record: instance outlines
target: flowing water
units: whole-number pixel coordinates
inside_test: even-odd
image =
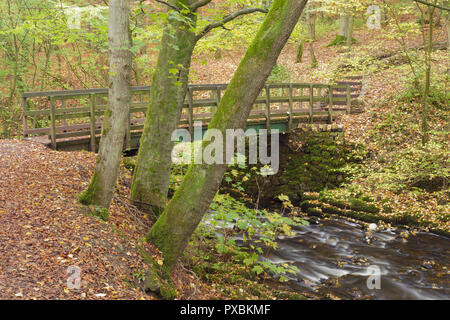
[[[365,225],[342,219],[317,219],[313,218],[308,226],[294,227],[295,236],[278,238],[278,249],[267,251],[259,259],[267,259],[274,263],[291,263],[300,270],[295,276],[287,275],[291,288],[301,293],[310,292],[325,298],[356,299],[437,299],[450,300],[450,238],[426,232],[411,233],[402,228],[369,230]],[[244,246],[249,245],[238,237],[234,237],[238,244]],[[232,228],[233,224],[228,223],[225,227]]]
[[[404,231],[390,229],[371,231],[359,224],[339,219],[318,220],[310,225],[294,228],[295,236],[279,239],[279,249],[266,254],[266,258],[275,263],[291,262],[301,270],[291,279],[290,286],[300,292],[311,291],[330,297],[345,299],[450,299],[450,238],[424,232],[406,237]],[[379,286],[377,286],[377,275],[379,275]]]

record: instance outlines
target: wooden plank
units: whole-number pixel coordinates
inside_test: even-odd
[[[188,113],[189,131],[191,135],[192,137],[194,133],[193,114],[193,91],[190,87],[188,90],[188,98],[189,108]]]
[[[214,115],[216,111],[216,110],[220,103],[221,99],[221,88],[219,87],[217,88],[216,89],[216,99],[217,107],[213,107],[212,111]]]
[[[26,97],[22,97],[22,103],[23,121],[23,127],[24,137],[27,137],[28,135],[28,125],[27,120],[28,122],[28,116],[27,118],[26,113],[28,110],[28,106],[27,99]]]
[[[48,126],[47,128],[43,128],[29,129],[27,131],[28,135],[49,135],[51,134],[51,130]]]
[[[333,106],[334,108],[333,93],[332,86],[329,86],[329,97],[328,114],[329,118],[328,120],[330,124],[333,122]]]
[[[270,130],[270,112],[271,114],[270,106],[271,102],[270,93],[270,86],[266,85],[265,89],[266,91],[266,129],[269,130]]]
[[[309,88],[309,109],[310,123],[312,123],[313,119],[313,114],[314,96],[314,89],[312,83]]]
[[[56,140],[56,128],[55,109],[55,100],[53,97],[49,97],[50,103],[50,117],[51,125],[50,136],[52,147],[56,150],[57,145]]]
[[[334,86],[334,91],[339,92],[346,92],[347,90],[347,86],[336,86],[335,88]],[[355,87],[351,87],[351,92],[358,92],[362,89]]]
[[[302,109],[303,103],[304,102],[299,100],[298,101],[294,95],[293,100],[295,102],[299,101],[297,102],[299,102],[299,106],[301,110]],[[304,88],[299,88],[299,92],[300,96],[298,97],[303,97],[303,94]],[[308,96],[308,100],[309,102],[309,98]]]
[[[62,109],[65,109],[66,104],[66,100],[62,100]],[[64,126],[67,126],[67,122],[65,118],[61,119],[63,120],[62,122]],[[65,116],[65,113],[64,114]]]
[[[130,148],[131,144],[131,126],[132,114],[130,111],[128,114],[127,121],[127,125],[125,135],[125,139],[124,143],[123,148],[124,151]]]
[[[288,131],[290,131],[292,130],[293,122],[292,114],[293,112],[293,87],[291,84],[289,87],[289,114],[288,127]]]
[[[347,93],[343,94],[333,94],[334,98],[344,98],[346,102],[347,100]],[[361,95],[357,94],[351,94],[350,98],[352,99],[357,98]],[[347,89],[346,90],[347,92]]]
[[[338,85],[343,85],[358,86],[362,86],[362,82],[350,81],[338,81]]]
[[[75,137],[79,137],[84,136],[89,137],[90,147],[89,151],[90,150],[91,152],[92,143],[92,139],[91,134],[92,136],[92,131],[89,127],[89,130],[81,131],[68,132],[60,133],[56,134],[56,138],[59,139],[71,138]],[[94,138],[95,136],[95,135],[101,133],[101,129],[95,129],[94,132]]]
[[[148,108],[146,107],[140,107],[138,108],[130,108],[130,112],[133,113],[137,113],[139,112],[146,113]]]
[[[63,98],[65,99],[76,98],[83,96],[89,97],[91,94],[106,95],[108,94],[108,88],[98,88],[94,89],[69,90],[61,91],[57,91],[35,92],[26,92],[22,94],[22,97],[28,97],[26,98],[37,97],[54,97],[58,99]],[[135,86],[131,88],[132,92],[136,94],[142,93],[143,94],[149,94],[150,86]]]
[[[320,89],[324,89],[328,88],[328,84],[312,84],[313,88]]]
[[[36,116],[50,116],[50,109],[45,109],[43,110],[30,110],[26,111],[24,115],[27,116],[33,117]]]
[[[347,113],[350,114],[351,112],[351,95],[350,86],[348,86],[347,89]]]
[[[96,95],[92,94],[90,97],[90,151],[95,152],[96,150],[96,138],[95,134],[96,124],[95,103]]]

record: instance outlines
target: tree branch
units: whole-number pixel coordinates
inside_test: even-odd
[[[450,11],[450,8],[441,6],[436,4],[430,3],[426,1],[422,0],[413,0],[413,1],[429,6],[437,8],[442,10],[449,11]]]
[[[253,13],[255,12],[268,13],[268,10],[260,8],[247,8],[235,12],[224,17],[223,20],[211,24],[205,27],[197,36],[197,40],[201,39],[203,37],[214,28],[222,27],[227,23],[235,19],[240,16]]]
[[[180,12],[180,9],[177,7],[165,1],[161,0],[153,0],[159,3],[163,4],[172,9],[178,12]]]
[[[191,13],[192,12],[194,12],[201,7],[202,7],[210,3],[213,0],[200,0],[196,2],[190,6]]]

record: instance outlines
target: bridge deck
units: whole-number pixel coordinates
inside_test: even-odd
[[[70,150],[76,149],[97,150],[101,133],[102,117],[107,105],[108,89],[98,89],[40,92],[30,92],[22,94],[24,136],[57,149]],[[341,114],[355,112],[352,108],[352,99],[356,97],[361,83],[356,81],[349,81],[335,85],[313,84],[304,83],[268,84],[257,99],[247,122],[247,127],[257,129],[276,128],[282,131],[289,131],[299,123],[332,123],[335,117]],[[203,130],[207,127],[220,101],[221,97],[227,86],[225,83],[215,85],[190,85],[180,121],[180,128],[187,128],[192,134],[196,121],[202,121]],[[133,149],[138,148],[140,136],[144,127],[145,115],[147,109],[150,87],[132,87],[133,95],[124,149]]]

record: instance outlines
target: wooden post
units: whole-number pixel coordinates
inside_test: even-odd
[[[56,118],[55,101],[54,97],[48,97],[48,98],[50,101],[50,110],[51,130],[51,141],[52,147],[56,150],[57,145],[56,140]]]
[[[288,131],[290,131],[292,130],[293,122],[293,88],[292,84],[293,83],[289,84],[289,109],[288,126]]]
[[[123,149],[124,151],[130,148],[131,146],[131,122],[132,118],[131,116],[132,112],[131,112],[133,100],[133,94],[132,92],[130,102],[129,111],[127,119],[127,125],[126,129],[125,138]],[[141,101],[141,98],[140,99]]]
[[[22,101],[23,117],[23,129],[24,137],[27,137],[28,135],[27,130],[28,132],[28,126],[27,122],[28,118],[26,114],[26,113],[28,110],[27,98],[26,97],[22,97]]]
[[[270,86],[268,85],[265,86],[266,94],[266,128],[269,132],[270,128],[270,106],[271,102],[270,95]]]
[[[350,114],[351,112],[351,89],[350,85],[347,85],[347,114]]]
[[[314,97],[314,89],[312,83],[310,86],[309,99],[310,97],[309,110],[309,122],[312,123],[313,123],[313,115]]]
[[[216,101],[217,107],[219,106],[221,98],[221,90],[219,85],[216,89]],[[216,107],[213,107],[213,116],[215,112],[216,111]]]
[[[330,124],[333,122],[333,109],[334,105],[333,96],[333,89],[331,85],[329,87],[329,100],[328,115],[329,119],[328,120]]]
[[[96,127],[95,108],[95,101],[96,95],[91,93],[90,98],[90,151],[95,153],[96,151],[96,138],[95,131]]]
[[[303,89],[301,86],[299,89],[299,94],[301,100],[303,97]],[[300,101],[299,104],[299,109],[302,110],[303,106],[303,101]]]
[[[189,108],[188,112],[189,130],[191,137],[193,137],[194,131],[194,123],[193,109],[193,93],[191,88],[189,88],[188,91],[188,104]]]
[[[65,109],[66,105],[66,100],[64,99],[62,99],[62,106],[61,104],[62,109]],[[67,126],[67,122],[65,118],[63,118],[62,121],[63,126]],[[67,112],[64,112],[64,116],[66,113]]]

